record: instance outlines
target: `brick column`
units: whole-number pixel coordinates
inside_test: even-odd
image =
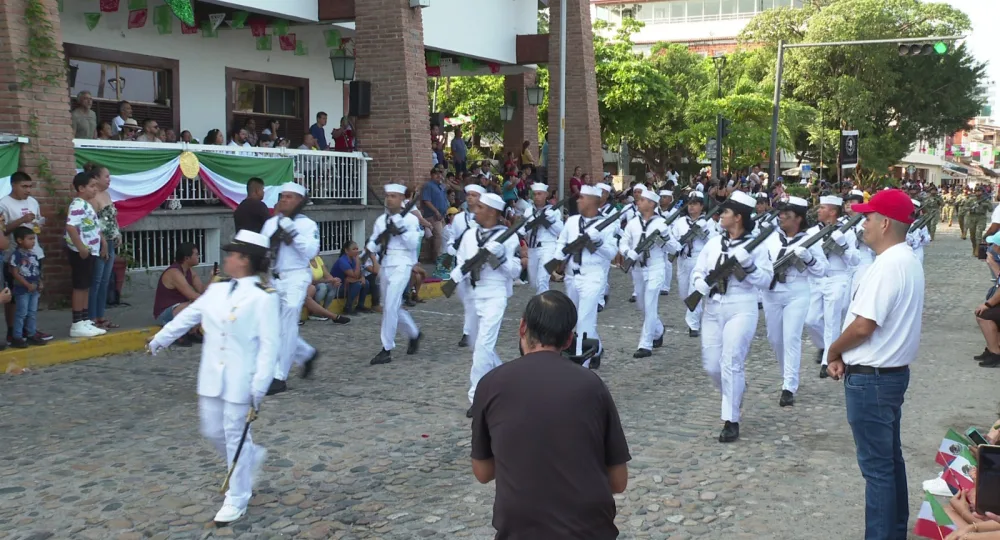
[[[362,150],[370,154],[373,159],[369,166],[368,183],[381,198],[381,187],[388,183],[403,182],[413,189],[428,177],[432,164],[422,18],[420,9],[410,9],[408,0],[365,0],[356,4],[356,79],[371,81],[371,116],[359,119],[357,134]]]
[[[65,259],[62,238],[71,183],[75,170],[71,123],[69,92],[62,46],[62,34],[56,0],[38,0],[44,11],[36,16],[47,22],[26,25],[27,0],[2,0],[0,4],[0,131],[31,137],[30,144],[21,146],[20,170],[30,174],[34,181],[33,196],[39,201],[42,215],[46,220],[40,240],[46,253],[44,268],[45,289],[40,300],[42,304],[51,305],[66,301],[70,287],[68,266]],[[28,48],[30,37],[38,44],[33,52]]]
[[[598,100],[592,30],[588,0],[567,0],[566,124],[565,165],[566,193],[569,193],[569,183],[574,167],[579,166],[596,181],[600,179],[603,168]],[[560,2],[550,2],[549,76],[549,150],[548,173],[551,184],[558,182],[559,112],[559,103],[562,98],[559,94],[560,34]]]
[[[541,153],[538,144],[538,107],[529,105],[527,101],[527,94],[526,89],[535,85],[536,75],[533,71],[529,73],[505,76],[504,93],[508,103],[512,94],[516,94],[516,106],[513,120],[504,124],[504,154],[509,151],[514,152],[515,157],[520,156],[524,140],[531,142],[529,148],[538,165]]]

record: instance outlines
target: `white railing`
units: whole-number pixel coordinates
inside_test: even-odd
[[[367,162],[372,159],[360,152],[345,153],[341,152],[304,150],[280,148],[250,148],[180,143],[154,143],[105,140],[74,139],[74,148],[101,149],[128,149],[173,150],[197,152],[208,152],[262,158],[292,158],[295,181],[306,187],[312,200],[322,203],[355,204],[367,205]],[[199,179],[190,179],[178,187],[171,198],[183,202],[197,202],[218,204],[218,200]]]
[[[343,246],[346,242],[354,240],[355,236],[354,231],[354,221],[346,220],[339,220],[335,221],[318,221],[317,225],[319,229],[320,247],[320,254],[338,256]]]
[[[221,237],[219,229],[175,229],[154,231],[144,230],[137,231],[127,230],[122,230],[122,245],[128,246],[132,251],[132,259],[129,263],[128,270],[158,270],[165,269],[173,263],[179,246],[183,243],[192,243],[197,247],[201,258],[201,265],[211,265],[219,261],[218,254],[221,247]]]

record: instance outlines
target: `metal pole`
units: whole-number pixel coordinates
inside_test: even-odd
[[[723,156],[723,116],[720,112],[717,116],[717,126],[716,139],[717,143],[715,157],[715,163],[713,170],[715,178],[719,183],[719,189],[723,189],[722,182]],[[720,101],[723,96],[721,86],[721,79],[723,67],[722,61],[716,62],[717,76],[717,95]]]
[[[559,137],[558,160],[558,200],[563,200],[565,196],[565,140],[566,92],[566,68],[567,48],[566,44],[567,34],[567,0],[560,0],[560,30],[559,85]]]
[[[818,173],[820,179],[822,179],[823,171],[824,158],[825,148],[825,111],[821,111],[821,123],[820,128],[821,142],[820,169]]]
[[[963,35],[947,36],[941,37],[937,36],[910,38],[896,38],[872,40],[829,42],[798,43],[794,44],[785,44],[783,48],[805,48],[822,47],[845,46],[864,45],[917,43],[931,41],[954,41],[967,38]]]
[[[778,129],[780,109],[781,89],[783,73],[784,51],[786,46],[783,40],[779,40],[773,106],[771,136],[769,152],[769,191],[773,190],[774,182],[777,177],[777,169],[780,165],[780,161],[777,155],[778,137]]]

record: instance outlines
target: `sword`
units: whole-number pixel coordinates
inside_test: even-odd
[[[248,412],[240,441],[236,450],[231,467],[230,467],[220,490],[220,493],[225,494],[228,490],[230,479],[234,471],[236,466],[249,431],[250,425],[257,417],[257,411],[251,406]]]

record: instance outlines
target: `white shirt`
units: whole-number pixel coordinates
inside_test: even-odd
[[[998,224],[1000,224],[1000,205],[996,205],[998,206],[993,210],[991,217],[991,223]]]
[[[773,287],[769,287],[771,291],[779,292],[792,290],[793,284],[800,282],[808,286],[806,277],[822,277],[826,274],[828,262],[821,246],[822,242],[818,242],[808,248],[809,253],[813,256],[813,260],[807,265],[805,271],[801,271],[793,265],[788,267],[786,271],[786,279],[784,283],[775,281]],[[772,266],[782,258],[791,254],[795,246],[799,245],[811,237],[807,230],[789,239],[780,227],[766,239],[762,247],[768,251]]]
[[[233,147],[237,147],[252,148],[252,146],[248,143],[250,142],[245,142],[242,144],[238,144],[233,140],[231,140],[227,146]]]
[[[827,255],[828,263],[827,277],[836,275],[839,276],[851,272],[860,262],[860,256],[857,247],[857,238],[853,229],[844,234],[846,241],[843,255],[837,255],[831,252]],[[806,232],[810,235],[817,234],[827,224],[819,223],[811,228]],[[837,225],[841,225],[840,221]]]
[[[908,232],[906,236],[906,242],[917,257],[919,261],[923,261],[924,255],[923,251],[925,246],[930,245],[931,239],[928,229],[925,226],[915,231]]]
[[[842,328],[846,329],[858,316],[874,321],[877,327],[870,338],[857,347],[842,354],[846,365],[862,365],[880,368],[898,367],[909,365],[915,360],[919,347],[925,288],[923,267],[904,242],[888,249],[876,257],[875,262],[867,268],[852,299]]]
[[[309,268],[310,261],[318,255],[320,245],[318,227],[314,221],[302,214],[298,214],[293,220],[293,224],[297,233],[290,244],[285,245],[282,241],[278,247],[276,260],[272,263],[272,269],[278,273]],[[278,228],[278,223],[283,215],[277,214],[267,220],[259,233],[268,238],[275,234]]]
[[[456,256],[461,239],[466,230],[479,228],[478,222],[476,222],[472,213],[463,210],[454,216],[451,223],[447,229],[451,229],[450,240],[447,245],[447,250],[450,255]]]
[[[565,226],[562,220],[562,214],[558,209],[553,209],[551,205],[545,205],[540,210],[533,206],[523,213],[523,217],[530,222],[537,216],[544,213],[546,217],[538,219],[547,220],[549,224],[548,229],[542,223],[533,231],[526,232],[525,236],[528,247],[533,248],[556,242],[558,238]],[[521,232],[525,232],[524,228]]]
[[[125,120],[120,115],[113,118],[111,124],[112,132],[113,136],[119,134],[122,130],[123,125],[125,124]]]
[[[251,393],[265,394],[269,388],[278,357],[279,343],[279,295],[259,287],[260,281],[257,276],[243,278],[209,284],[207,290],[156,334],[153,345],[166,346],[182,336],[192,327],[201,323],[204,333],[204,340],[199,371],[197,392],[200,396],[221,398],[229,403],[244,404],[250,403]]]
[[[762,245],[750,253],[753,260],[754,271],[748,274],[745,280],[741,281],[734,276],[729,278],[727,291],[725,295],[712,293],[705,301],[728,303],[750,301],[757,302],[758,296],[757,289],[767,290],[773,277],[773,267],[767,249]],[[734,241],[720,235],[710,239],[698,257],[691,275],[692,283],[705,282],[709,273],[715,269],[717,264],[730,256],[723,253],[723,240],[728,243],[728,253],[732,253],[735,248],[742,246],[751,241],[752,237],[748,235],[739,240]]]
[[[399,235],[391,236],[388,242],[386,252],[380,261],[383,267],[404,266],[413,266],[417,260],[417,252],[419,241],[423,233],[418,218],[411,212],[404,216],[397,214],[390,218],[397,222],[397,226],[404,232]],[[372,254],[378,254],[381,248],[376,241],[381,234],[386,230],[388,214],[383,214],[376,219],[373,230],[366,247]]]
[[[707,231],[708,235],[703,239],[695,237],[688,243],[682,246],[679,256],[696,260],[710,238],[718,235],[718,231],[713,223],[708,223],[703,214],[702,217],[696,220],[688,216],[678,219],[671,225],[673,237],[679,240],[688,233],[696,221],[703,230]]]
[[[611,225],[598,232],[595,227],[607,218],[598,215],[592,218],[585,218],[581,215],[576,215],[568,218],[562,231],[556,243],[556,248],[553,253],[555,258],[561,260],[566,257],[563,253],[563,249],[578,238],[581,233],[581,220],[583,224],[583,230],[587,232],[594,241],[602,241],[601,246],[593,253],[586,249],[581,250],[580,262],[577,264],[575,255],[570,257],[566,267],[568,271],[579,270],[585,267],[599,268],[606,272],[610,267],[610,263],[617,253],[614,239],[615,225]]]
[[[41,216],[39,204],[36,199],[30,196],[23,200],[18,200],[9,195],[0,199],[0,213],[2,213],[5,223],[9,224],[27,214],[31,213],[35,215],[35,221],[24,223],[20,227],[32,228],[37,236],[42,232],[38,224],[38,220]],[[9,261],[11,252],[17,247],[13,235],[13,229],[9,229],[9,247],[5,255],[5,259]],[[40,239],[36,237],[36,242],[33,252],[39,260],[44,259],[44,252],[42,248]]]
[[[455,268],[450,277],[457,282],[469,280],[474,298],[509,298],[513,293],[513,280],[520,276],[521,270],[521,260],[517,253],[520,245],[516,234],[511,236],[503,243],[504,251],[503,262],[497,269],[493,269],[489,262],[480,267],[479,281],[471,285],[471,275],[461,273],[461,269],[467,260],[476,256],[480,249],[480,244],[484,245],[501,235],[507,228],[503,226],[498,226],[488,230],[479,228],[463,235],[461,243],[457,251]]]
[[[628,222],[622,232],[619,242],[619,250],[622,255],[633,259],[637,267],[660,268],[665,266],[665,253],[676,253],[681,249],[681,245],[670,233],[670,228],[660,214],[654,214],[650,220],[644,221],[641,215],[637,216]],[[648,257],[644,257],[644,253],[637,253],[638,258],[630,257],[630,252],[635,251],[639,244],[644,238],[654,234],[666,237],[666,242],[661,245],[654,244],[648,251]]]

